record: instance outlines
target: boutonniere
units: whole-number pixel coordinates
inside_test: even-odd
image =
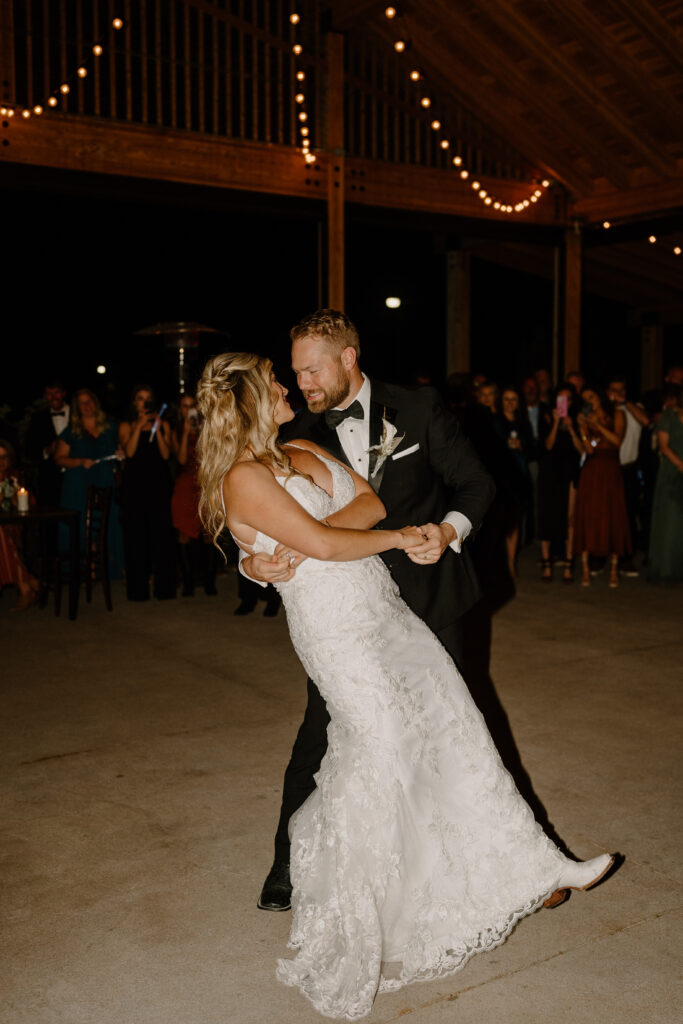
[[[375,466],[370,476],[374,478],[380,470],[387,458],[394,452],[405,436],[405,434],[397,436],[397,429],[391,422],[386,419],[386,407],[382,419],[382,436],[379,444],[371,446],[367,451],[367,454],[377,452],[377,458]]]

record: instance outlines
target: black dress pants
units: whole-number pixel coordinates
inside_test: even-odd
[[[128,601],[149,601],[149,577],[153,573],[154,582],[153,589],[155,597],[159,599],[175,598],[176,594],[176,553],[175,532],[172,525],[169,502],[153,503],[139,500],[133,504],[129,499],[124,508],[122,523],[126,572],[126,588]]]
[[[290,843],[288,831],[289,820],[315,788],[314,776],[319,769],[321,761],[327,749],[327,729],[330,719],[325,702],[313,681],[307,679],[308,700],[303,721],[297,734],[289,764],[285,770],[281,811],[275,839],[275,859],[289,863]],[[439,632],[437,636],[460,670],[463,662],[463,634],[461,622],[457,621]]]

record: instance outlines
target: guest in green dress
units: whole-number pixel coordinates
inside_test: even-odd
[[[108,546],[109,574],[112,579],[122,578],[124,565],[122,532],[119,507],[114,497],[116,461],[110,457],[120,452],[116,425],[108,421],[96,395],[88,389],[81,389],[74,394],[69,424],[59,436],[54,461],[64,469],[60,503],[61,507],[80,511],[81,550],[84,551],[88,486],[111,487],[112,491],[108,530]],[[60,548],[64,548],[68,542],[65,534],[60,540]]]
[[[655,487],[652,510],[650,540],[648,554],[647,579],[651,581],[683,581],[683,387],[669,384],[665,392],[665,408],[656,426],[660,460]]]

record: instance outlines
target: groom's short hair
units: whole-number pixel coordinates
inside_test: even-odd
[[[315,337],[324,340],[333,351],[339,356],[345,348],[350,347],[354,349],[358,358],[360,354],[360,346],[358,332],[351,320],[342,312],[331,309],[321,309],[301,320],[290,330],[290,338],[292,343],[305,337]]]

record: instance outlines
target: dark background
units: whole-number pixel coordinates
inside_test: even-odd
[[[321,304],[321,282],[325,281],[323,208],[319,203],[232,194],[224,191],[25,168],[3,189],[3,368],[0,404],[11,406],[11,418],[19,418],[25,406],[40,396],[46,379],[61,375],[70,387],[92,386],[112,414],[124,413],[129,391],[137,383],[151,383],[169,403],[177,397],[174,358],[157,339],[137,338],[133,332],[161,321],[197,321],[226,333],[204,337],[188,376],[196,378],[207,356],[218,350],[254,350],[270,355],[288,385],[289,326]],[[416,216],[349,208],[347,228],[347,311],[360,330],[364,367],[371,375],[407,384],[426,372],[438,386],[445,377],[445,237],[433,219],[423,222]],[[552,282],[476,259],[472,261],[472,371],[485,373],[502,383],[517,382],[536,367],[551,365],[552,325]],[[584,296],[584,372],[599,381],[615,369],[625,370],[637,390],[639,366],[638,330],[628,326],[628,307]],[[384,300],[389,294],[402,297],[400,310],[387,310]],[[107,366],[106,376],[96,374],[98,363]]]

